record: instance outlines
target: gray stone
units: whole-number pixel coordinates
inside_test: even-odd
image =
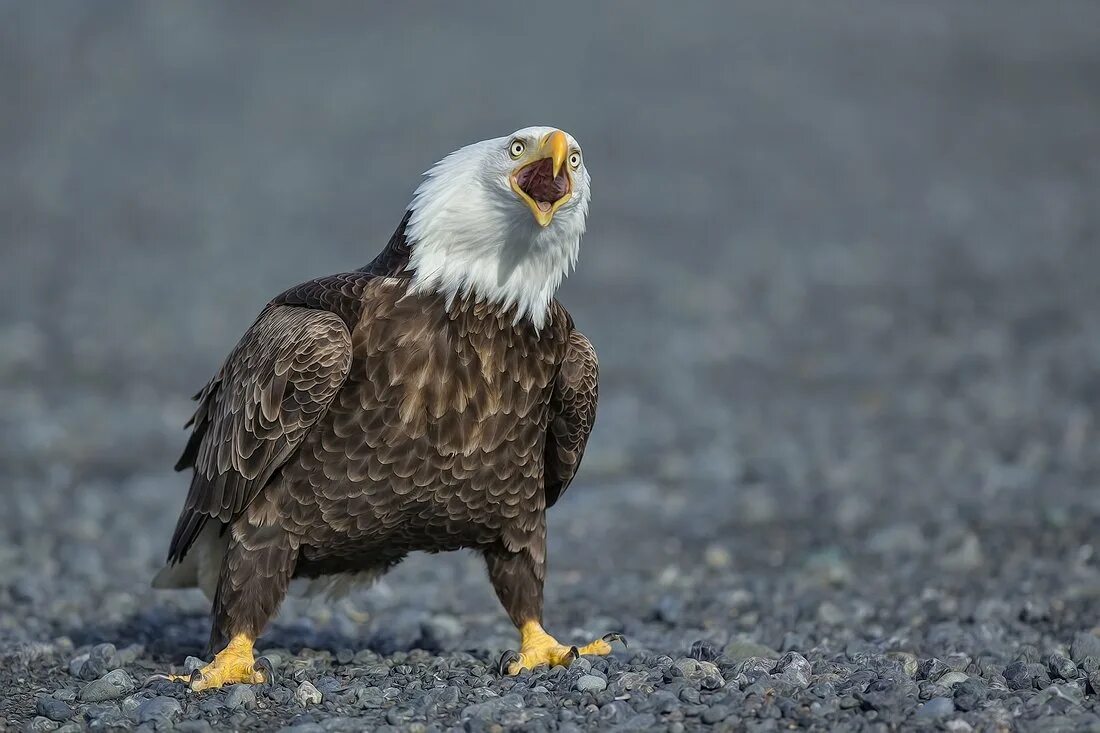
[[[104,676],[85,685],[79,694],[79,699],[83,702],[99,702],[120,697],[134,690],[134,684],[128,674],[122,670],[114,670]]]
[[[321,703],[323,698],[322,693],[310,682],[306,680],[299,685],[295,693],[295,698],[300,705],[304,706],[316,705]]]
[[[207,666],[207,662],[199,658],[192,656],[187,656],[184,662],[183,667],[186,672],[189,673]]]
[[[119,706],[123,714],[129,717],[136,719],[137,710],[148,698],[146,691],[141,691],[137,693],[127,696],[120,701]]]
[[[256,695],[251,685],[243,684],[235,684],[230,687],[226,695],[225,702],[226,707],[231,710],[244,709],[251,709],[255,707],[257,703]]]
[[[969,676],[961,672],[953,671],[949,671],[939,677],[936,681],[937,684],[950,690],[954,685],[967,680]]]
[[[809,685],[812,674],[812,668],[807,659],[797,652],[788,652],[779,661],[775,670],[775,675],[780,679],[798,687],[804,688]]]
[[[28,731],[54,731],[59,728],[59,723],[47,717],[39,715],[32,719],[25,729]]]
[[[510,710],[521,710],[524,706],[523,698],[517,694],[508,694],[498,698],[470,705],[463,709],[461,718],[477,721],[491,722],[498,714]]]
[[[733,711],[727,706],[719,704],[708,708],[703,712],[700,718],[703,723],[709,725],[713,725],[726,719]]]
[[[953,690],[953,697],[956,708],[965,712],[977,709],[980,704],[987,699],[989,692],[988,688],[982,681],[975,679],[968,679],[955,684]]]
[[[711,640],[701,639],[693,642],[689,652],[690,657],[699,661],[703,661],[714,662],[720,657],[722,652]]]
[[[38,698],[36,706],[37,713],[53,721],[62,722],[69,720],[73,715],[73,710],[66,703],[51,696],[43,696]]]
[[[1077,678],[1079,674],[1076,664],[1070,659],[1059,653],[1052,653],[1047,660],[1047,667],[1052,677],[1057,677],[1066,680],[1072,680]]]
[[[385,698],[382,692],[379,688],[371,686],[363,686],[355,690],[355,702],[359,707],[368,709],[381,708],[385,706]]]
[[[916,672],[916,679],[923,680],[937,681],[952,669],[944,662],[936,658],[929,658],[919,662]]]
[[[109,643],[103,643],[94,646],[90,651],[79,672],[79,678],[87,680],[94,680],[104,675],[109,671],[119,666],[116,647]]]
[[[919,667],[919,661],[915,655],[907,652],[891,652],[886,656],[898,662],[907,676],[911,678],[915,678]]]
[[[1036,663],[1019,661],[1011,664],[1004,670],[1003,675],[1009,690],[1027,690],[1044,688],[1051,682],[1044,667]]]
[[[1052,684],[1037,694],[1034,699],[1040,704],[1055,702],[1061,700],[1073,705],[1078,705],[1082,702],[1083,696],[1083,690],[1075,684]]]
[[[53,692],[50,696],[59,700],[66,702],[74,702],[77,698],[77,690],[73,688],[65,687]]]
[[[595,693],[602,692],[608,685],[607,681],[603,678],[595,675],[588,674],[582,676],[574,683],[575,689],[581,692],[590,693]]]
[[[258,656],[267,659],[274,671],[278,672],[283,664],[287,661],[287,653],[277,649],[267,649]]]
[[[158,696],[145,701],[138,707],[136,716],[139,723],[154,723],[160,721],[174,721],[183,715],[181,704],[175,698],[164,696]]]
[[[276,706],[285,706],[295,699],[295,689],[283,686],[276,686],[266,691],[266,697],[270,699]]]
[[[71,659],[68,666],[69,674],[74,677],[80,678],[81,671],[85,663],[89,658],[89,653],[84,653],[76,656]]]
[[[691,678],[700,676],[699,671],[700,662],[698,660],[688,657],[677,659],[672,666],[678,671],[680,676]]]
[[[132,726],[129,720],[122,712],[117,704],[107,703],[102,705],[96,704],[90,705],[83,711],[88,722],[88,727],[92,729],[112,729]]]

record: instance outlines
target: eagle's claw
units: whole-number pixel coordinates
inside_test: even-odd
[[[561,644],[544,630],[539,622],[532,621],[521,626],[521,648],[519,653],[509,650],[504,652],[498,664],[498,672],[503,675],[514,675],[525,669],[532,669],[544,665],[551,667],[558,666],[569,666],[580,657],[589,655],[602,656],[610,654],[612,650],[611,643],[617,641],[627,644],[621,633],[613,632],[582,646]]]
[[[622,643],[624,647],[629,647],[626,638],[620,632],[612,632],[604,635],[602,639],[610,644],[616,641]]]
[[[507,675],[509,669],[513,663],[520,661],[520,655],[514,650],[509,649],[504,651],[498,663],[498,673],[502,676]]]
[[[263,684],[266,688],[270,688],[274,682],[275,675],[272,663],[267,657],[259,657],[254,664],[254,671],[261,672],[264,679]]]
[[[200,683],[204,680],[204,676],[199,669],[196,669],[191,672],[188,682],[188,687],[194,691],[196,684]]]

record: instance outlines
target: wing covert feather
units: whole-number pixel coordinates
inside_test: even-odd
[[[329,311],[286,305],[268,305],[231,353],[217,374],[197,396],[199,404],[192,419],[193,433],[176,469],[194,468],[194,477],[170,547],[169,562],[181,559],[208,518],[230,523],[258,494],[274,472],[292,455],[307,432],[326,410],[347,377],[352,359],[351,337],[342,317]]]
[[[551,401],[551,416],[545,448],[545,484],[546,506],[551,507],[569,486],[579,467],[595,419],[598,397],[598,360],[593,346],[580,331],[572,330],[569,347],[557,377]]]

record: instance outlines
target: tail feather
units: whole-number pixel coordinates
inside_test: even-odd
[[[229,538],[228,533],[222,533],[223,525],[216,521],[208,521],[196,538],[190,552],[178,562],[166,564],[153,578],[152,587],[159,589],[200,588],[209,600],[213,600],[217,585],[222,563]]]

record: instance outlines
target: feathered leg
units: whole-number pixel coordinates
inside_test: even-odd
[[[512,650],[505,651],[498,665],[498,671],[502,674],[514,675],[525,669],[532,669],[542,664],[567,666],[581,655],[608,655],[612,649],[610,643],[614,641],[625,641],[621,634],[611,633],[580,647],[563,645],[545,631],[542,625],[543,593],[545,562],[537,560],[528,550],[515,553],[500,550],[485,553],[490,580],[502,604],[520,633],[521,645],[518,653]]]
[[[213,649],[228,641],[210,664],[188,676],[171,674],[170,679],[188,682],[193,692],[238,683],[256,684],[271,680],[271,666],[255,660],[253,649],[255,640],[275,614],[284,598],[296,563],[297,551],[286,531],[274,526],[254,526],[244,516],[230,527],[231,537],[227,548],[213,605],[213,622],[210,644]]]

